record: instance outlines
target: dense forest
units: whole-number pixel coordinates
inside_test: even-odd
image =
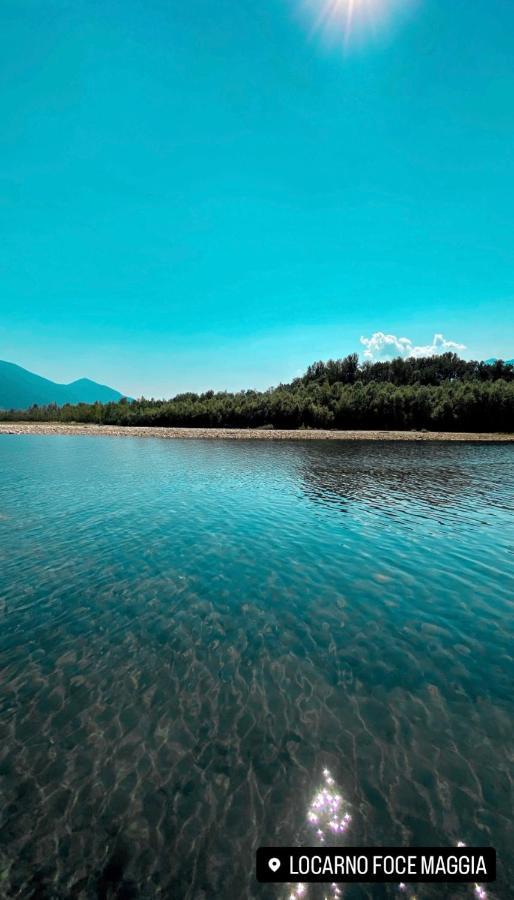
[[[52,421],[145,426],[320,428],[355,429],[411,429],[514,432],[514,365],[500,360],[492,364],[462,360],[453,352],[442,355],[422,358],[398,358],[391,361],[359,364],[357,354],[311,365],[303,376],[265,391],[182,393],[169,400],[138,399],[104,403],[33,407],[23,411],[0,411],[0,420]]]

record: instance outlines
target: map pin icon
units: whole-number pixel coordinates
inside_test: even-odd
[[[280,860],[277,858],[272,858],[268,860],[268,865],[272,872],[276,872],[279,868],[281,864]]]

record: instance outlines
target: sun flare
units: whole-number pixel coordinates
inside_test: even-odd
[[[312,31],[320,34],[331,42],[347,44],[352,37],[356,38],[370,32],[376,33],[380,25],[384,24],[397,7],[401,4],[402,0],[303,0],[303,6],[310,19]]]

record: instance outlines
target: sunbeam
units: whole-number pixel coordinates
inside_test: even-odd
[[[347,46],[351,38],[366,34],[376,34],[380,25],[385,24],[394,12],[401,6],[405,6],[412,0],[303,0],[304,11],[308,14],[310,20],[313,33],[320,34],[332,43],[340,43]]]

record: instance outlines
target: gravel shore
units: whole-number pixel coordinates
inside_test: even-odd
[[[514,434],[486,433],[373,430],[297,430],[263,429],[197,428],[178,428],[98,425],[90,424],[66,424],[47,422],[0,422],[0,435],[77,435],[174,439],[255,440],[333,440],[356,441],[370,440],[395,441],[425,441],[514,442]]]

